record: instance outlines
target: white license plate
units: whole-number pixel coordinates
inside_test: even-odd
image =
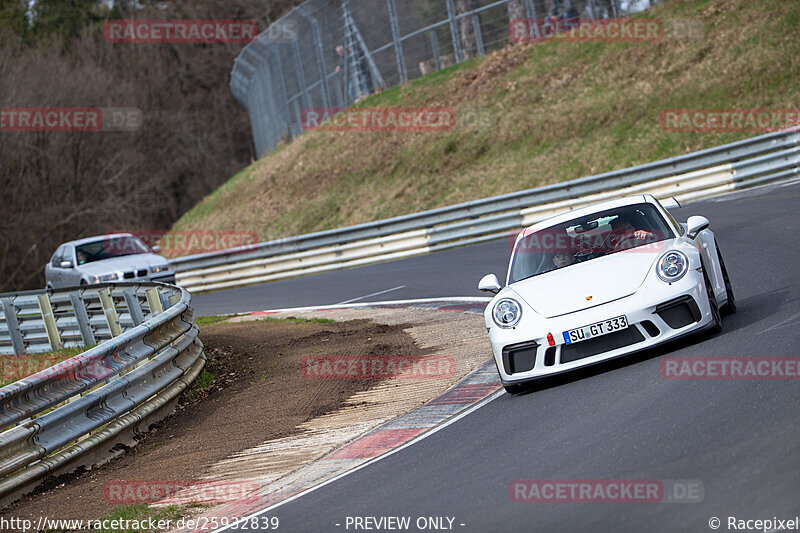
[[[627,328],[628,324],[625,316],[620,316],[615,318],[609,319],[579,328],[574,329],[563,332],[563,337],[566,344],[572,344],[607,334]]]

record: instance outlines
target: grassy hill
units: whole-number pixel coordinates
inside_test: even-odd
[[[795,0],[715,0],[691,1],[671,0],[641,15],[645,18],[687,21],[702,28],[700,34],[648,43],[544,43],[514,46],[449,68],[373,96],[360,103],[360,107],[397,106],[449,106],[458,113],[478,109],[492,117],[490,126],[461,127],[443,132],[308,132],[240,172],[181,218],[175,230],[220,229],[256,231],[262,240],[354,224],[519,190],[644,163],[756,135],[752,133],[680,133],[664,131],[659,118],[662,110],[678,108],[800,108],[800,3]]]

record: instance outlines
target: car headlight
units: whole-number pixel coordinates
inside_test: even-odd
[[[160,266],[150,267],[151,274],[155,274],[163,272],[170,271],[170,269],[169,265],[164,265]]]
[[[671,283],[678,281],[685,275],[688,270],[689,262],[687,256],[682,252],[673,250],[666,253],[660,258],[658,262],[657,273],[658,277],[664,282]]]
[[[119,274],[117,273],[111,273],[113,274],[108,274],[94,277],[93,282],[96,283],[104,282],[115,281],[119,279]]]
[[[502,328],[510,328],[515,326],[521,318],[522,312],[520,304],[514,300],[509,298],[505,298],[498,301],[495,305],[492,312],[495,323]]]

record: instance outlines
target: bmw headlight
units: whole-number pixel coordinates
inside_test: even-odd
[[[688,270],[689,262],[687,256],[682,252],[673,250],[666,253],[659,259],[657,270],[658,277],[663,281],[670,283],[678,281],[685,275]]]
[[[170,269],[169,265],[162,265],[160,266],[152,266],[151,265],[150,270],[152,274],[157,274],[163,272],[170,271]]]
[[[115,272],[115,273],[108,274],[94,277],[93,280],[94,283],[99,283],[104,282],[115,281],[119,279],[119,274]]]
[[[510,328],[515,326],[521,318],[522,312],[520,304],[515,300],[508,298],[503,298],[496,303],[493,309],[493,318],[496,324],[503,328]]]

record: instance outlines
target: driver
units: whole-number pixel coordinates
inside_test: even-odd
[[[86,263],[86,256],[85,252],[81,250],[77,250],[76,254],[77,258],[78,265],[82,265]]]
[[[634,240],[646,242],[655,240],[655,236],[652,232],[645,230],[636,228],[629,218],[623,215],[620,215],[610,223],[612,230],[608,238],[607,242],[613,250],[617,250],[635,246]]]

